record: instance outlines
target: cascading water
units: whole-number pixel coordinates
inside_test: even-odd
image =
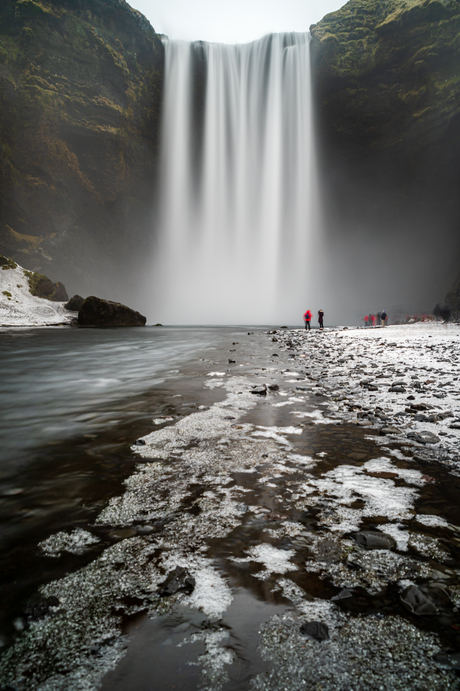
[[[302,315],[306,308],[316,303],[317,281],[311,268],[317,262],[317,219],[312,129],[309,52],[309,34],[272,34],[250,44],[230,45],[165,41],[166,65],[162,140],[160,229],[155,248],[153,320],[171,324],[251,324],[302,323]],[[202,115],[194,91],[197,85],[195,65],[198,57],[204,73],[205,94]]]

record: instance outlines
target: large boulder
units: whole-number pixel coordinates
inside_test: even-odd
[[[64,305],[65,309],[66,309],[70,311],[76,311],[78,312],[81,308],[83,304],[85,299],[79,295],[77,294],[76,294]]]
[[[89,296],[84,301],[78,313],[78,325],[83,326],[110,327],[144,326],[147,318],[138,312],[122,304],[106,300],[93,296]]]

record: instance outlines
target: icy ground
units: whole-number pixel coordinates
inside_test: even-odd
[[[22,632],[2,659],[0,681],[16,689],[71,690],[138,688],[126,622],[142,612],[161,623],[169,614],[179,622],[173,633],[165,629],[158,656],[152,647],[151,687],[155,688],[156,663],[166,668],[169,658],[200,672],[196,685],[176,688],[269,691],[402,689],[460,689],[457,671],[460,666],[460,518],[458,484],[460,465],[459,326],[429,325],[317,332],[277,331],[259,338],[271,340],[269,352],[254,340],[254,350],[260,349],[260,365],[242,373],[237,347],[232,350],[235,366],[210,367],[206,385],[223,389],[226,399],[152,432],[134,447],[139,456],[138,471],[127,480],[125,493],[112,499],[92,527],[54,535],[40,545],[44,559],[58,558],[62,551],[99,550],[98,556],[81,569],[41,588],[33,612],[17,623]],[[241,649],[245,631],[228,626],[227,619],[243,588],[252,598],[280,605],[278,613],[269,613],[251,635],[255,654]],[[196,580],[191,592],[184,589],[168,597],[161,596],[163,582],[179,566]],[[107,547],[106,532],[118,541]],[[250,393],[254,386],[262,387],[262,394]]]
[[[70,324],[75,315],[64,308],[65,303],[52,301],[34,296],[29,292],[29,281],[22,267],[17,264],[15,269],[7,266],[0,267],[0,327],[14,327],[47,326]]]

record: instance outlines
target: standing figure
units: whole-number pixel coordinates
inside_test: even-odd
[[[372,324],[373,328],[375,326],[376,316],[373,314],[371,314],[370,317]]]
[[[385,310],[381,310],[383,311],[380,313],[381,323],[382,321],[382,326],[386,326],[387,316],[386,312]]]
[[[318,318],[319,328],[322,329],[323,329],[323,325],[324,313],[322,309],[321,308],[318,312]]]
[[[367,315],[363,318],[364,320],[364,324],[366,328],[368,325],[368,315]]]
[[[305,329],[308,330],[310,330],[310,324],[312,316],[312,314],[310,310],[307,310],[304,314]]]

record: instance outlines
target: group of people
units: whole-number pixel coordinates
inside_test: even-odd
[[[306,330],[310,330],[311,327],[312,313],[309,309],[304,314],[303,316]],[[319,311],[318,309],[318,319],[319,329],[323,329],[324,327],[324,312],[321,308]]]
[[[385,326],[388,318],[387,314],[385,310],[382,311],[375,314],[371,314],[367,315],[363,318],[365,326],[374,326],[379,325]]]

